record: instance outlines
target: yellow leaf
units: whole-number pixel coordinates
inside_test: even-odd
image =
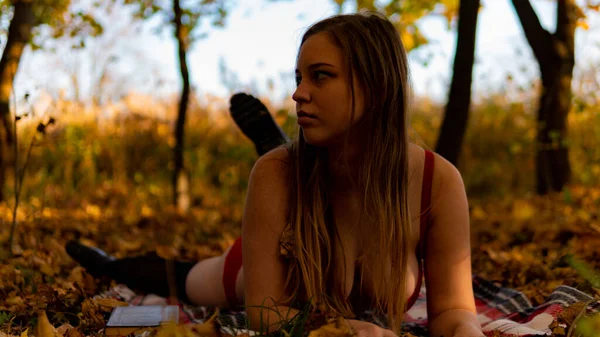
[[[26,329],[21,333],[20,337],[28,337],[28,328]]]
[[[142,247],[142,243],[144,243],[140,240],[128,240],[124,238],[118,238],[117,243],[119,248],[123,250],[124,251],[137,251],[141,249]]]
[[[97,304],[102,307],[106,307],[112,309],[118,307],[126,306],[130,305],[126,302],[120,301],[115,299],[107,298],[99,298],[97,299],[93,299],[93,301]]]
[[[588,22],[586,21],[581,20],[577,22],[576,25],[577,28],[580,28],[584,30],[588,30],[590,28]]]
[[[528,202],[524,200],[516,200],[513,204],[513,211],[512,209],[513,216],[516,220],[525,221],[530,219],[534,217],[536,213],[536,208]]]
[[[471,213],[471,217],[476,220],[482,220],[486,218],[487,217],[487,213],[485,212],[481,206],[475,206],[472,211]]]
[[[189,328],[192,334],[192,335],[205,336],[219,336],[219,332],[220,332],[218,325],[211,321],[212,322],[201,323],[203,324],[190,325]]]
[[[329,323],[317,329],[310,332],[308,337],[350,337],[355,335],[354,331],[351,328],[348,323],[344,321],[345,320],[339,317],[329,321]]]
[[[589,222],[591,220],[591,216],[590,213],[585,210],[581,209],[576,212],[576,213],[579,218],[580,219],[585,222]]]
[[[86,212],[90,217],[95,218],[100,218],[100,217],[102,214],[101,210],[99,206],[90,204],[86,206]]]
[[[38,319],[37,324],[35,330],[35,336],[38,337],[56,337],[56,333],[55,329],[51,324],[48,319],[45,311],[40,311],[38,314]]]
[[[155,210],[150,207],[146,205],[145,204],[142,208],[141,212],[142,216],[147,217],[151,217],[155,215]]]
[[[44,275],[49,276],[51,277],[55,275],[57,271],[48,263],[45,263],[40,265],[40,270]]]
[[[10,297],[7,299],[6,299],[5,303],[9,305],[19,305],[24,303],[24,299],[22,297],[15,295],[11,297]]]

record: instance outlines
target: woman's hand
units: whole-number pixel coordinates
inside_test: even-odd
[[[375,324],[363,321],[355,320],[346,320],[350,325],[356,332],[356,337],[398,337],[393,331],[386,329],[382,328]]]

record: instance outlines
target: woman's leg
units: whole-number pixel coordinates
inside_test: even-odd
[[[235,93],[230,100],[230,113],[235,122],[245,135],[252,140],[255,145],[258,155],[261,156],[272,149],[290,141],[287,135],[275,121],[264,104],[254,96],[243,93]]]
[[[88,247],[76,241],[69,241],[65,247],[67,253],[93,276],[99,278],[108,277],[126,285],[133,290],[138,290],[144,293],[151,293],[166,297],[170,295],[168,272],[166,260],[154,253],[138,256],[116,259],[97,248]],[[190,270],[195,266],[196,262],[177,261],[173,261],[173,279],[175,282],[176,296],[181,300],[185,302],[189,302],[185,290],[185,282]]]
[[[223,255],[205,259],[197,263],[190,271],[186,280],[186,293],[191,302],[198,305],[208,306],[229,307],[244,303],[243,268],[240,267],[236,272],[225,276],[235,278],[235,282],[230,284],[235,284],[235,288],[228,291],[235,291],[236,303],[232,303],[227,297],[226,287],[228,287],[228,283],[223,278],[227,262],[231,263],[232,256],[229,255],[233,247],[230,247]],[[238,257],[232,257],[237,259]]]
[[[190,262],[174,261],[174,278],[177,297],[184,302],[207,306],[232,307],[243,303],[244,299],[243,278],[241,263],[241,238],[222,255],[206,259],[199,262]],[[116,259],[108,255],[101,250],[83,245],[76,241],[70,241],[66,246],[67,253],[87,270],[92,275],[99,278],[106,276],[126,285],[134,290],[166,297],[170,294],[166,260],[153,253],[139,256]]]
[[[175,283],[178,298],[184,301],[202,305],[233,306],[244,303],[244,293],[241,260],[241,248],[237,249],[229,249],[221,256],[210,258],[197,263],[191,262],[174,261]],[[163,296],[169,296],[169,288],[165,260],[154,254],[121,259],[115,259],[98,249],[85,246],[75,241],[71,241],[65,246],[69,255],[96,277],[108,276],[130,287],[146,293],[153,293]],[[253,96],[242,93],[237,93],[230,98],[230,112],[235,122],[240,128],[254,143],[259,156],[284,143],[288,142],[289,138],[276,123],[262,102]],[[234,256],[228,256],[231,251]]]

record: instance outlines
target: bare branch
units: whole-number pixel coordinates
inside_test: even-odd
[[[546,30],[542,26],[537,15],[534,10],[529,0],[512,0],[513,5],[518,16],[525,35],[529,44],[531,47],[536,58],[541,66],[548,63],[549,53],[552,49],[552,35]]]
[[[556,17],[557,19],[557,28],[554,36],[565,45],[568,54],[567,57],[572,58],[574,57],[574,36],[576,23],[577,5],[574,0],[563,0],[559,1],[558,0]]]

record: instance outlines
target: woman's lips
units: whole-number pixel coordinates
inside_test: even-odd
[[[313,115],[304,111],[301,110],[297,112],[297,124],[303,127],[312,125],[316,123],[317,118]]]

